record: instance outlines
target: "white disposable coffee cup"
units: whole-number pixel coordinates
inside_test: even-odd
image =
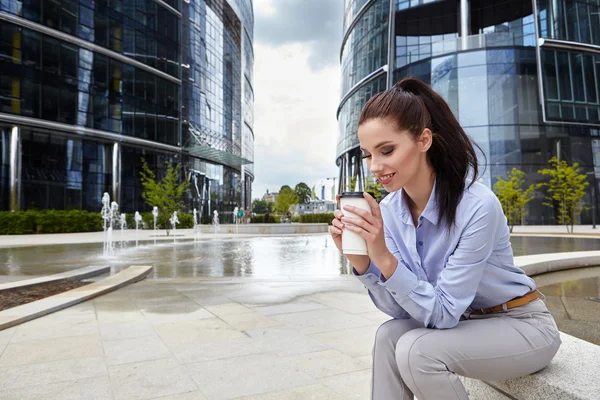
[[[344,229],[342,232],[342,250],[343,254],[356,255],[368,255],[366,241],[357,233]],[[345,217],[363,219],[359,216],[346,210],[344,206],[348,205],[365,210],[371,215],[371,207],[363,195],[363,192],[345,192],[340,195],[340,204],[341,210]]]

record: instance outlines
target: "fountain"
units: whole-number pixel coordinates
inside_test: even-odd
[[[108,216],[109,227],[107,228],[106,253],[104,254],[113,254],[114,252],[113,238],[112,235],[113,231],[113,227],[116,222],[119,218],[118,204],[113,201],[110,206],[110,210]]]
[[[136,211],[134,217],[136,228],[136,248],[138,245],[138,233],[139,223],[142,222],[142,218],[138,211]]]
[[[198,213],[195,207],[193,210],[194,232],[195,234],[195,239],[196,241],[200,232],[200,228],[198,218]]]
[[[220,231],[220,228],[219,215],[216,209],[213,212],[213,221],[212,219],[213,227],[213,233],[216,233]]]
[[[173,229],[174,243],[176,242],[176,226],[179,222],[177,215],[177,211],[175,211],[169,221],[170,221],[171,224]]]
[[[233,223],[237,225],[238,221],[238,214],[239,208],[236,206],[233,211]]]
[[[125,213],[121,213],[119,222],[120,220],[121,237],[120,235],[121,241],[121,247],[122,249],[125,245],[124,234],[124,230],[127,229],[126,215]]]
[[[110,202],[110,198],[109,193],[105,192],[102,198],[102,205],[101,214],[103,221],[104,236],[103,245],[103,253],[106,255],[108,252],[109,237],[108,239],[109,230],[108,232],[110,221],[111,215]]]
[[[156,244],[156,236],[157,222],[157,218],[159,213],[158,211],[158,207],[154,206],[152,212],[154,224],[154,244]]]

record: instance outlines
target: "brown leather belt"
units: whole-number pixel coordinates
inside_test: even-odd
[[[533,291],[523,296],[515,298],[503,304],[495,306],[488,308],[475,310],[470,313],[472,314],[485,314],[495,312],[499,312],[525,305],[539,298],[538,291]]]

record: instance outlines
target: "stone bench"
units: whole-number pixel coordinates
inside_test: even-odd
[[[540,399],[549,400],[596,400],[600,398],[600,346],[590,343],[561,332],[562,345],[549,366],[534,374],[504,381],[490,382],[484,382],[472,379],[466,379],[465,386],[468,391],[471,400],[536,400]]]
[[[536,400],[540,399],[549,400],[600,400],[600,347],[591,343],[561,332],[562,345],[549,366],[534,374],[505,381],[485,382],[468,378],[464,381],[471,400]],[[515,257],[515,263],[523,269],[530,276],[569,269],[600,265],[600,251],[583,251],[579,252],[545,254]]]

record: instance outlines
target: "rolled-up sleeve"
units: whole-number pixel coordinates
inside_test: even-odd
[[[462,234],[455,250],[448,260],[440,274],[436,286],[426,281],[418,280],[414,273],[407,268],[399,266],[389,279],[385,280],[380,273],[378,286],[385,288],[395,301],[406,312],[429,328],[452,328],[457,325],[462,315],[471,304],[476,294],[487,261],[494,249],[496,226],[499,222],[499,216],[496,207],[488,200],[480,202],[476,205],[473,213]],[[378,294],[381,299],[386,297]]]

